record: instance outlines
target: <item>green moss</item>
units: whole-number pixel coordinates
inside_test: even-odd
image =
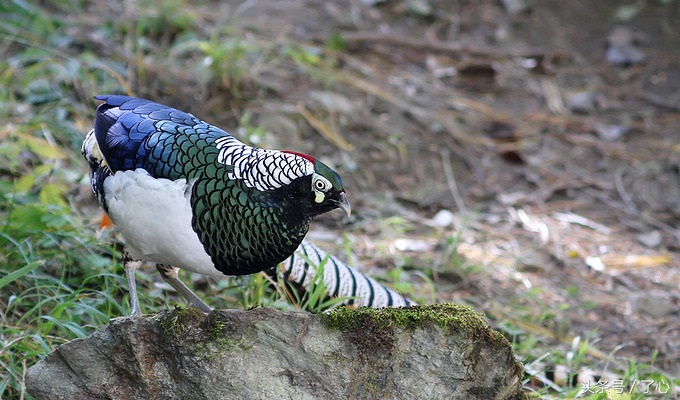
[[[390,308],[376,309],[363,307],[356,309],[343,307],[337,308],[325,316],[325,320],[328,326],[348,332],[367,329],[380,335],[393,332],[395,328],[412,330],[425,324],[434,324],[446,330],[453,332],[464,332],[470,337],[480,340],[487,341],[495,347],[511,347],[506,338],[499,332],[490,328],[485,317],[467,306],[445,303],[440,304],[416,306],[401,308]]]
[[[153,317],[158,323],[160,330],[171,340],[180,343],[189,351],[201,359],[210,362],[215,360],[216,356],[221,352],[217,349],[228,350],[239,348],[246,350],[252,347],[253,343],[240,335],[234,337],[234,332],[230,332],[229,323],[222,318],[218,313],[212,313],[208,315],[194,308],[188,308],[176,307],[174,310],[163,312]]]
[[[226,325],[223,321],[216,319],[212,319],[210,324],[207,330],[206,335],[207,339],[214,341],[218,341],[224,338],[224,329]]]
[[[207,342],[195,343],[192,352],[198,357],[206,361],[211,362],[215,360],[220,355],[237,348],[245,351],[253,347],[254,345],[245,339],[229,339],[223,337]]]
[[[368,378],[364,384],[364,387],[369,395],[373,398],[378,398],[378,396],[380,392],[380,386],[375,376],[371,376],[373,377]]]
[[[358,309],[344,308],[337,308],[324,318],[329,326],[343,330],[352,329],[367,322],[378,325],[384,328],[392,328],[397,327],[411,330],[428,323],[433,323],[445,329],[452,329],[457,331],[476,332],[485,332],[490,330],[484,316],[465,306],[444,303],[444,304],[417,306],[402,308],[390,308],[376,309],[363,307]]]
[[[168,336],[183,336],[188,328],[199,326],[201,321],[205,320],[205,314],[196,308],[189,308],[175,307],[174,310],[162,313],[155,316],[154,317],[158,323],[163,333]]]
[[[338,351],[332,351],[334,352],[327,353],[322,356],[324,361],[328,363],[340,363],[345,362],[347,361],[347,357],[340,352]]]
[[[229,322],[224,320],[224,317],[218,313],[211,313],[208,317],[206,325],[204,329],[204,336],[211,346],[216,345],[222,349],[230,350],[237,347],[246,350],[252,348],[254,344],[242,335],[234,331]]]

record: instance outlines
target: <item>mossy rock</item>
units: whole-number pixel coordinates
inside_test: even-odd
[[[521,388],[522,369],[504,338],[490,328],[483,317],[467,307],[444,304],[400,309],[339,309],[327,315],[280,311],[269,309],[215,311],[207,315],[192,309],[175,309],[150,317],[116,319],[87,338],[75,340],[61,346],[29,370],[27,381],[28,392],[36,399],[117,399],[128,398],[161,399],[258,399],[281,398],[310,399],[373,399],[396,398],[423,399],[508,399],[518,394]]]

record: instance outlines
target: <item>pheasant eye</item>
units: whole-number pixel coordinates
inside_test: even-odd
[[[329,189],[331,185],[330,184],[329,182],[322,177],[318,177],[314,180],[313,185],[315,190],[323,192]]]

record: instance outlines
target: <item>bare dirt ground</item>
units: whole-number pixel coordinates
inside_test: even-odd
[[[338,66],[331,75],[311,76],[302,63],[295,66],[250,60],[249,82],[240,82],[240,105],[225,108],[224,104],[235,104],[234,95],[222,85],[174,85],[162,79],[146,95],[165,100],[229,129],[246,108],[265,129],[266,146],[306,151],[336,166],[346,179],[355,212],[348,223],[339,223],[336,216],[322,217],[311,236],[316,242],[346,233],[356,263],[375,276],[385,276],[390,269],[402,268],[404,281],[421,301],[464,302],[489,315],[497,327],[517,326],[567,349],[574,336],[590,339],[593,358],[626,357],[649,363],[657,351],[655,366],[680,376],[680,229],[680,24],[680,2],[640,2],[624,7],[621,1],[443,1],[282,1],[218,2],[202,11],[206,26],[235,25],[241,38],[279,52],[283,43],[297,43],[307,56],[329,51],[325,42],[336,33],[345,41],[333,56]]]

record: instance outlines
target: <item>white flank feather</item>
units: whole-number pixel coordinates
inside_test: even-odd
[[[190,202],[191,187],[183,178],[175,181],[153,178],[143,168],[135,170],[119,171],[105,180],[104,189],[108,207],[108,213],[112,220],[121,231],[126,240],[126,249],[132,258],[179,267],[202,275],[224,276],[217,270],[191,226],[192,216]]]

